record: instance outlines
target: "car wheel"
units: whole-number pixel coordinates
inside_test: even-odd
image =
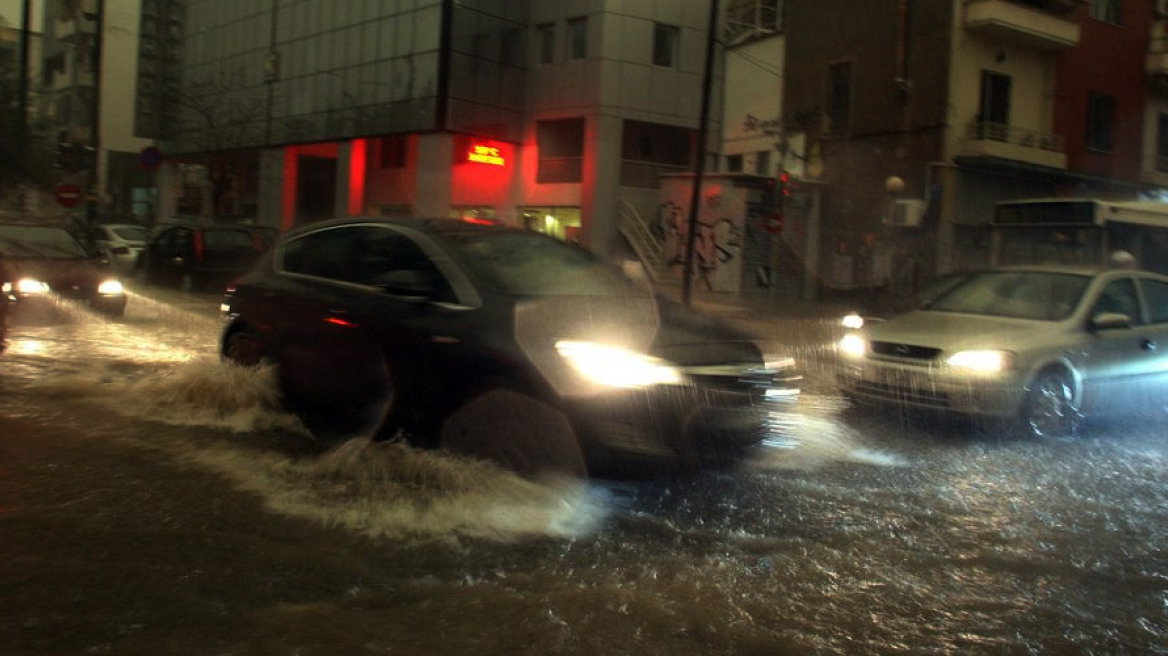
[[[1046,370],[1039,373],[1030,385],[1023,407],[1022,426],[1031,436],[1042,438],[1063,438],[1073,436],[1082,417],[1074,404],[1074,392],[1072,382],[1067,372],[1056,370]]]
[[[553,406],[528,394],[503,387],[498,387],[471,399],[452,413],[443,424],[440,435],[442,449],[454,454],[489,461],[522,475],[553,474],[583,477],[588,472],[575,433],[566,416]]]
[[[251,331],[244,328],[240,328],[230,333],[224,340],[222,355],[226,360],[242,366],[252,367],[259,366],[264,358],[263,349],[259,341]]]

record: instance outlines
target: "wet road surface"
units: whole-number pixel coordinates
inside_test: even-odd
[[[14,327],[8,352],[0,357],[0,654],[543,654],[547,653],[684,654],[1168,654],[1168,439],[1161,420],[1091,426],[1075,441],[1036,443],[929,418],[878,417],[850,410],[835,396],[827,373],[830,329],[814,321],[778,326],[762,337],[786,343],[810,373],[806,393],[769,445],[737,468],[684,478],[614,481],[526,480],[478,463],[357,438],[337,445],[318,445],[279,406],[269,372],[224,366],[215,356],[218,323],[214,300],[147,288],[131,298],[125,318],[111,322],[71,307]]]

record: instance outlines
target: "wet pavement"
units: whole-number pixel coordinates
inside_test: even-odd
[[[216,301],[149,289],[136,293],[123,320],[111,322],[74,311],[55,322],[15,327],[11,350],[0,358],[0,654],[1020,654],[1168,654],[1168,438],[1160,421],[1090,426],[1076,441],[1031,442],[941,419],[857,413],[836,396],[828,374],[837,307],[766,309],[716,298],[696,299],[796,355],[808,370],[808,385],[796,411],[782,418],[775,439],[738,467],[687,477],[613,481],[527,480],[481,464],[363,439],[317,445],[279,405],[268,372],[229,368],[215,357]]]

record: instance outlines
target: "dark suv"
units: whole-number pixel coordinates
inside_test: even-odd
[[[149,241],[139,260],[139,267],[147,283],[176,287],[187,292],[200,289],[221,291],[227,284],[249,270],[257,261],[265,248],[263,241],[252,229],[241,226],[200,225],[192,224],[174,224],[161,227]]]

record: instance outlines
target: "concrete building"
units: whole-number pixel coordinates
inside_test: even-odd
[[[66,156],[61,169],[61,181],[76,183],[88,192],[87,213],[144,220],[154,214],[154,180],[141,164],[141,152],[153,143],[134,134],[135,97],[138,60],[138,31],[142,0],[45,0],[43,7],[43,90],[40,116]]]
[[[287,228],[332,216],[414,214],[506,222],[580,241],[605,255],[622,249],[620,216],[655,217],[661,174],[691,170],[700,149],[716,169],[721,120],[717,111],[706,148],[696,145],[709,7],[707,0],[561,0],[381,0],[374,2],[318,0],[145,0],[144,6],[173,17],[171,38],[181,44],[181,66],[154,75],[177,88],[168,107],[155,104],[155,112],[174,115],[152,133],[162,136],[167,162],[160,173],[161,215],[189,214],[246,220]]]
[[[0,157],[6,161],[0,168],[0,188],[3,192],[0,202],[0,211],[24,211],[29,209],[33,201],[29,192],[35,179],[43,172],[33,170],[38,163],[22,156],[29,151],[40,136],[36,120],[37,97],[40,89],[36,82],[40,75],[41,34],[31,29],[24,34],[22,15],[18,13],[13,16],[0,15]]]
[[[931,2],[892,0],[821,0],[814,3],[790,3],[787,15],[787,80],[783,115],[787,129],[805,134],[811,150],[822,153],[821,168],[808,175],[823,183],[822,287],[837,291],[871,286],[914,287],[931,275],[985,264],[989,242],[986,227],[996,201],[1024,197],[1083,195],[1127,199],[1158,192],[1154,156],[1163,101],[1148,98],[1162,46],[1150,39],[1152,5],[1148,0],[950,0]]]

